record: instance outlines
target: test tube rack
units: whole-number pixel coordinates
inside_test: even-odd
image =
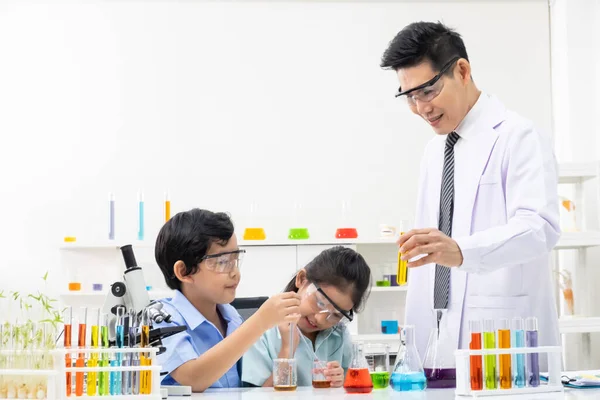
[[[21,379],[25,377],[35,378],[39,381],[44,381],[46,386],[44,400],[58,400],[83,398],[92,400],[162,400],[160,389],[160,372],[161,368],[158,364],[156,356],[158,349],[153,347],[143,348],[86,348],[79,348],[44,350],[0,350],[0,356],[4,357],[25,356],[36,354],[53,358],[52,369],[0,369],[0,381],[13,377]],[[150,394],[101,395],[89,396],[84,392],[82,396],[77,396],[74,392],[67,396],[66,389],[67,373],[71,374],[71,380],[75,383],[76,373],[107,372],[133,372],[150,371],[151,377]],[[65,359],[68,353],[74,363],[80,353],[86,354],[86,358],[93,353],[113,355],[119,353],[124,355],[128,354],[147,355],[151,361],[151,366],[127,366],[83,367],[66,367]]]
[[[561,380],[561,370],[562,348],[559,346],[541,346],[539,347],[502,348],[475,350],[468,350],[464,349],[455,351],[456,367],[456,395],[474,398],[489,396],[516,395],[525,395],[539,393],[564,392]],[[530,354],[535,353],[539,354],[540,360],[547,359],[548,371],[548,381],[539,383],[541,384],[535,387],[527,386],[521,388],[515,387],[508,389],[495,389],[471,390],[470,367],[470,356],[477,356],[494,355],[497,357],[502,354]],[[483,363],[482,368],[485,377],[485,366]]]

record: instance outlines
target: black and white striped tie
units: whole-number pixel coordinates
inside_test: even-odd
[[[452,223],[454,203],[454,146],[460,137],[455,131],[447,135],[445,148],[443,170],[440,198],[439,218],[438,229],[446,235],[451,237],[452,233]],[[448,309],[450,286],[450,268],[436,264],[435,271],[434,302],[434,309],[439,310]],[[440,315],[438,312],[438,320]]]

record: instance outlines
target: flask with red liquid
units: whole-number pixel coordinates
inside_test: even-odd
[[[353,343],[353,357],[347,372],[344,384],[344,388],[347,393],[369,393],[373,390],[373,386],[368,365],[363,353],[361,344]]]
[[[338,239],[354,239],[358,238],[358,232],[353,223],[352,219],[352,213],[350,203],[349,201],[343,201],[341,207],[341,214],[340,227],[336,230],[335,237]]]

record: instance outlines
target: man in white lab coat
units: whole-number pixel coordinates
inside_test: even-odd
[[[397,97],[404,98],[412,111],[430,125],[436,134],[426,146],[421,165],[415,228],[400,237],[398,243],[410,269],[409,286],[406,305],[406,324],[415,325],[416,344],[421,357],[425,356],[428,336],[437,323],[447,328],[454,348],[469,348],[469,320],[489,319],[537,317],[539,329],[539,345],[559,345],[558,318],[553,294],[549,255],[560,237],[557,185],[557,165],[550,142],[530,121],[505,108],[499,100],[480,91],[471,77],[471,68],[463,41],[459,34],[440,23],[417,22],[406,26],[390,43],[382,58],[382,67],[395,70],[401,83]]]

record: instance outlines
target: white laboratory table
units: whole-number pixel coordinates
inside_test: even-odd
[[[247,400],[270,399],[297,399],[301,400],[314,399],[347,400],[389,399],[414,400],[444,400],[451,399],[462,400],[474,399],[476,397],[456,396],[453,389],[430,389],[423,392],[396,392],[389,388],[381,390],[374,390],[369,394],[346,394],[342,388],[336,389],[314,389],[310,387],[302,387],[293,392],[276,392],[271,388],[247,388],[225,389],[212,389],[205,392],[192,394],[192,398],[202,398],[222,400]],[[600,399],[600,389],[565,389],[564,393],[552,393],[511,396],[487,396],[477,397],[477,399],[492,399],[496,400],[509,399],[535,400],[539,399],[556,400],[577,400]]]

